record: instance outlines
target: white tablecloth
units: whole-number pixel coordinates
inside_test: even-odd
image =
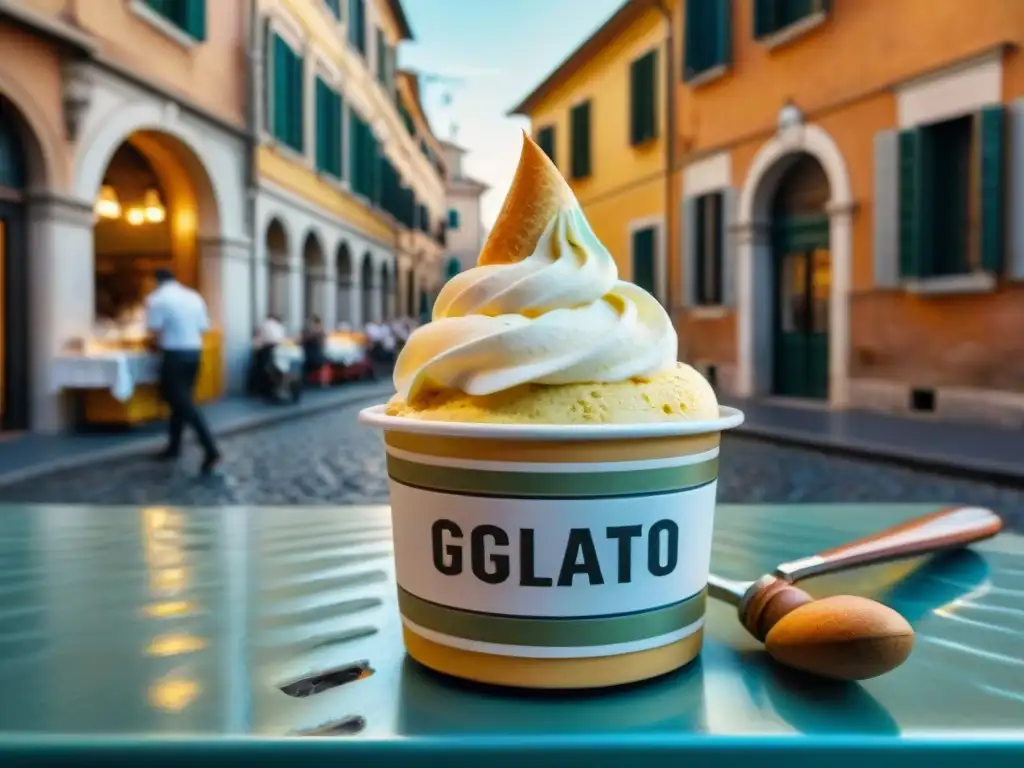
[[[365,351],[363,347],[357,343],[342,340],[327,338],[324,350],[325,357],[333,364],[346,366],[355,364],[362,361],[365,357]]]
[[[61,355],[54,360],[51,373],[53,391],[68,389],[107,389],[120,403],[131,399],[137,384],[157,382],[159,373],[159,359],[157,355],[144,352],[123,352],[111,351],[78,355]]]

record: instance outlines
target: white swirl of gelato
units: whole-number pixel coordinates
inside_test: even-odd
[[[396,361],[394,380],[399,395],[410,400],[423,388],[456,389],[474,396],[491,394],[530,382],[549,385],[594,382],[619,382],[673,368],[677,353],[677,336],[668,314],[656,299],[638,286],[619,280],[614,259],[593,232],[578,204],[561,209],[547,226],[532,254],[518,262],[475,267],[452,278],[442,289],[434,306],[433,321],[414,331]]]

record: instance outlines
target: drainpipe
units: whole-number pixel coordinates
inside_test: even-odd
[[[257,162],[257,152],[259,133],[260,90],[264,63],[261,45],[260,25],[257,0],[248,0],[247,36],[246,101],[245,107],[247,164],[245,177],[248,227],[251,239],[250,301],[251,331],[258,327],[257,307],[258,290],[257,273],[261,266],[257,261],[258,247],[257,216],[258,177]]]
[[[666,25],[665,48],[665,86],[666,90],[665,151],[665,251],[667,256],[672,253],[672,245],[676,240],[672,225],[675,206],[675,188],[673,174],[676,162],[675,155],[676,125],[676,68],[674,58],[674,30],[672,9],[669,0],[658,0],[657,5],[665,20]],[[672,318],[676,305],[675,291],[678,281],[678,274],[673,278],[671,265],[679,260],[668,258],[665,267],[666,286],[664,291],[666,307]]]

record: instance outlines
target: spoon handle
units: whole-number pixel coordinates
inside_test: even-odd
[[[912,557],[942,550],[958,548],[996,535],[1002,527],[1002,521],[998,515],[986,508],[970,506],[956,506],[914,519],[872,535],[811,556],[779,565],[775,571],[775,575],[791,583],[810,577],[842,571],[857,567]]]

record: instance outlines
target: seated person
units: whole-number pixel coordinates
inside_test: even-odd
[[[325,351],[326,335],[321,318],[316,315],[312,315],[307,322],[302,335],[302,345],[304,353],[304,374],[309,374],[319,371],[327,362]]]
[[[270,314],[258,330],[254,333],[253,342],[254,347],[252,363],[250,371],[249,389],[251,393],[278,402],[290,402],[296,399],[295,391],[299,383],[298,377],[292,370],[282,369],[276,358],[275,349],[285,338],[284,328],[279,319]]]

